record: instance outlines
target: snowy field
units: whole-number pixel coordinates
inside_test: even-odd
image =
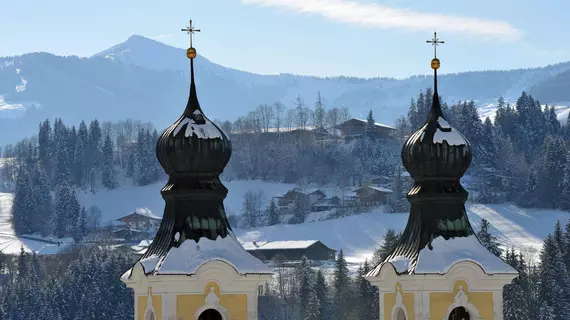
[[[334,220],[318,221],[297,225],[279,225],[248,230],[235,230],[240,241],[314,240],[320,240],[326,245],[337,250],[343,249],[348,261],[355,263],[371,257],[374,249],[378,247],[387,229],[391,228],[402,232],[407,222],[408,214],[404,213],[389,214],[378,212],[372,212]],[[476,231],[482,218],[486,218],[492,225],[490,232],[505,246],[513,247],[528,254],[535,255],[540,251],[544,237],[552,231],[557,220],[566,223],[570,218],[570,213],[561,211],[551,210],[523,209],[511,204],[489,205],[467,204],[468,218]]]
[[[155,215],[162,217],[165,203],[160,193],[160,191],[167,181],[161,181],[143,187],[127,186],[120,187],[114,190],[100,189],[97,193],[85,192],[79,192],[78,195],[79,202],[85,207],[96,206],[102,211],[102,222],[104,224],[134,212],[138,208],[148,208]],[[265,197],[264,202],[269,202],[272,197],[285,192],[295,187],[291,184],[276,183],[254,180],[245,181],[239,180],[233,181],[223,181],[223,183],[229,191],[225,201],[225,209],[228,214],[240,214],[242,209],[243,197],[249,191],[257,192],[262,191]]]

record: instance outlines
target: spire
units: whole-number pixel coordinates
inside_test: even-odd
[[[426,43],[432,44],[434,48],[434,57],[431,61],[431,67],[434,71],[434,90],[432,102],[432,107],[430,113],[430,119],[433,118],[437,119],[439,117],[443,117],[440,104],[440,100],[438,95],[437,76],[437,71],[440,67],[440,61],[437,57],[437,47],[439,44],[443,44],[446,42],[439,40],[435,31],[432,40],[427,40]]]
[[[197,32],[201,32],[201,29],[195,29],[193,25],[192,20],[189,20],[189,25],[185,28],[181,29],[181,31],[186,32],[189,36],[190,41],[190,45],[186,52],[187,56],[190,60],[190,93],[185,112],[183,113],[189,117],[193,112],[197,110],[201,110],[197,97],[194,75],[194,59],[197,55],[197,51],[193,46],[193,35]]]

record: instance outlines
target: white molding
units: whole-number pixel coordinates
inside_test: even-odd
[[[221,305],[219,303],[219,297],[216,295],[214,286],[210,286],[210,293],[206,296],[205,300],[205,304],[200,307],[194,314],[195,319],[198,320],[200,315],[205,311],[209,309],[213,309],[220,313],[222,320],[230,320],[228,311]]]
[[[394,306],[392,308],[391,315],[391,319],[389,320],[397,320],[398,312],[400,309],[404,312],[405,318],[406,320],[410,318],[408,318],[408,313],[403,303],[403,299],[401,291],[401,287],[400,289],[397,285],[395,290],[396,296],[396,302]]]
[[[474,320],[478,320],[482,319],[476,307],[468,301],[468,297],[465,291],[463,291],[463,287],[464,286],[460,285],[453,302],[448,308],[445,314],[445,317],[441,320],[445,320],[449,319],[449,316],[453,310],[459,307],[464,307],[469,314],[470,318]]]
[[[155,309],[154,310],[152,289],[153,288],[149,287],[147,293],[147,299],[146,308],[143,317],[144,320],[157,320],[157,315]],[[148,316],[152,314],[155,317],[151,318]]]
[[[502,290],[500,291],[494,291],[493,294],[493,304],[494,320],[502,320],[504,319],[503,308],[503,292]]]

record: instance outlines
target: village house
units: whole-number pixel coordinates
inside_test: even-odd
[[[336,254],[336,250],[329,248],[320,241],[316,240],[307,240],[305,241],[274,241],[246,242],[242,243],[243,248],[257,258],[265,262],[273,260],[292,261],[297,261],[305,257],[309,260],[316,261],[334,261]]]
[[[154,215],[149,209],[143,208],[138,208],[132,213],[122,217],[116,220],[116,222],[129,228],[132,229],[148,232],[149,231],[155,231],[159,224],[162,219],[159,217]]]
[[[362,119],[352,118],[345,122],[344,122],[337,126],[341,133],[341,135],[345,137],[345,139],[350,139],[355,138],[361,136],[366,133],[366,129],[367,121]],[[377,138],[392,138],[396,130],[394,127],[378,123],[374,123],[374,133]]]
[[[284,194],[276,197],[278,210],[282,213],[291,212],[295,207],[298,201],[301,209],[306,210],[310,210],[314,204],[326,197],[325,193],[319,189],[312,189],[304,191],[300,189],[296,188],[291,190],[290,190]]]
[[[383,187],[375,186],[365,186],[354,190],[357,196],[358,205],[365,206],[383,205],[387,203],[388,197],[392,192],[392,190]]]
[[[313,212],[318,212],[330,210],[334,208],[339,207],[343,204],[340,198],[336,196],[334,196],[329,198],[324,198],[318,201],[312,205],[311,210]]]

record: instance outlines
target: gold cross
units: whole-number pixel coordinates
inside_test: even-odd
[[[429,43],[433,45],[434,47],[434,58],[437,58],[437,53],[436,49],[439,44],[441,44],[445,43],[444,41],[440,41],[438,37],[437,39],[437,34],[438,33],[434,32],[434,36],[432,40],[425,41],[427,42],[425,43]]]
[[[190,48],[192,48],[192,36],[194,33],[195,32],[199,32],[202,30],[198,29],[194,29],[193,25],[192,24],[192,20],[189,21],[189,26],[186,28],[180,30],[186,32],[190,35]]]

